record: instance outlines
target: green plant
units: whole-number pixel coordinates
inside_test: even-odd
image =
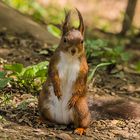
[[[140,72],[140,61],[136,63],[135,66],[136,71]]]
[[[120,44],[115,45],[113,46],[109,41],[105,40],[98,39],[96,40],[88,40],[88,38],[85,42],[86,49],[86,53],[88,60],[88,61],[93,63],[92,59],[93,60],[96,60],[97,63],[105,62],[120,63],[126,62],[130,59],[131,55],[130,53],[126,52],[124,46],[123,46]]]
[[[111,62],[107,62],[105,63],[101,63],[94,67],[95,68],[90,68],[90,71],[88,77],[88,82],[89,84],[92,80],[97,69],[99,68],[108,66],[112,64]]]
[[[60,38],[61,32],[58,28],[52,25],[48,25],[47,28],[49,32],[53,35],[58,38]]]
[[[6,72],[2,71],[0,71],[0,89],[2,89],[7,86],[8,82],[9,82],[13,79],[6,77]]]
[[[9,76],[15,77],[14,78],[15,82],[17,83],[20,88],[22,88],[28,92],[32,92],[34,93],[38,92],[38,91],[40,88],[43,82],[45,81],[46,77],[48,62],[49,61],[44,61],[46,62],[42,62],[36,65],[29,66],[24,68],[22,64],[18,64],[6,65],[4,66],[5,70],[11,71],[10,72]]]
[[[99,68],[105,68],[112,64],[121,64],[125,63],[130,59],[131,55],[130,53],[126,52],[124,46],[122,44],[118,43],[119,44],[114,44],[110,41],[98,39],[94,40],[90,40],[88,38],[85,42],[86,49],[86,53],[88,61],[90,65],[90,68],[88,78],[88,82],[91,82],[93,77],[94,77],[95,71]]]

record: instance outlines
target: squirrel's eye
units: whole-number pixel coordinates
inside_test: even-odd
[[[65,37],[64,39],[64,43],[68,42],[67,41]]]
[[[81,44],[83,44],[83,40],[81,40]]]

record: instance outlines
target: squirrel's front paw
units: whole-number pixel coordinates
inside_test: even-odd
[[[78,99],[78,96],[75,96],[71,97],[71,98],[68,103],[68,108],[71,109],[75,104]]]
[[[60,100],[62,95],[60,91],[58,90],[54,90],[55,94],[58,98]]]

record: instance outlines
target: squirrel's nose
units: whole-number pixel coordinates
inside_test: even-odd
[[[74,48],[71,49],[71,53],[73,56],[76,52],[76,49]]]

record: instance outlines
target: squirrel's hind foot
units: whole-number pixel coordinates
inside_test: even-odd
[[[74,131],[75,134],[82,135],[86,133],[86,129],[84,128],[76,128]]]

